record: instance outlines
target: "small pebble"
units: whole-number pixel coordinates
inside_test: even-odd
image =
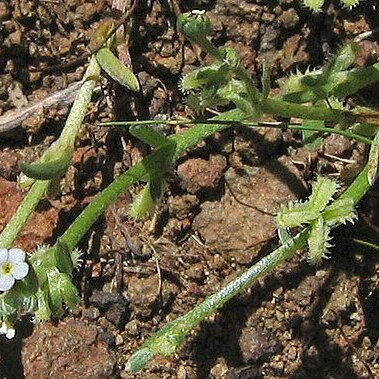
[[[85,318],[89,320],[95,320],[99,318],[100,314],[100,312],[98,308],[91,306],[82,310],[82,317]]]

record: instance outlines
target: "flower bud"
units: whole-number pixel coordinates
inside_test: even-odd
[[[211,28],[211,24],[209,18],[205,15],[205,11],[198,10],[194,10],[187,13],[180,14],[177,19],[177,30],[189,39],[196,42],[204,39],[208,35]]]
[[[224,62],[229,66],[232,68],[236,68],[239,66],[240,62],[240,57],[237,51],[234,49],[230,47],[226,47],[222,49],[222,50],[224,54]]]

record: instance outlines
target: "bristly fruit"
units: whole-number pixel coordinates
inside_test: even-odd
[[[308,259],[310,263],[317,264],[321,263],[322,259],[328,257],[329,253],[328,249],[332,246],[328,241],[330,240],[329,234],[331,229],[336,226],[348,222],[353,222],[356,217],[353,200],[349,199],[340,199],[334,200],[333,197],[339,188],[338,183],[328,178],[322,177],[318,177],[316,181],[312,184],[312,193],[304,203],[291,203],[286,207],[282,207],[276,217],[276,222],[278,226],[279,238],[283,235],[284,229],[289,228],[300,227],[304,225],[308,225],[309,231],[308,243],[309,251]]]
[[[324,4],[325,0],[303,0],[304,5],[306,6],[314,12],[316,13],[321,11],[323,9],[321,9]],[[351,9],[355,6],[361,1],[359,0],[340,0],[340,2],[343,6],[348,8]]]
[[[201,10],[193,10],[192,12],[184,13],[179,15],[177,19],[177,30],[185,36],[190,40],[194,42],[200,41],[207,37],[211,29],[211,23],[209,19],[205,14],[205,11]]]

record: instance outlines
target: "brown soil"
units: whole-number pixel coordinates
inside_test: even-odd
[[[379,378],[379,307],[378,254],[353,243],[353,237],[374,241],[376,237],[368,226],[377,218],[378,197],[375,187],[360,205],[360,221],[354,226],[340,228],[335,232],[333,256],[319,267],[309,266],[304,251],[232,301],[196,329],[175,357],[168,360],[156,359],[141,373],[134,376],[123,371],[126,360],[148,336],[170,321],[186,312],[277,245],[273,215],[280,204],[303,197],[316,173],[331,174],[346,184],[352,180],[364,163],[366,151],[363,145],[334,136],[326,138],[321,149],[312,150],[301,147],[295,134],[262,128],[256,131],[230,130],[210,138],[180,159],[166,195],[153,220],[138,223],[128,219],[126,210],[133,194],[122,195],[97,223],[82,242],[84,265],[76,277],[83,303],[59,321],[33,326],[26,318],[20,321],[17,337],[11,341],[0,338],[0,373],[2,378],[229,378]],[[175,6],[185,11],[195,8],[206,8],[214,26],[213,38],[216,43],[235,47],[251,74],[259,81],[262,63],[267,62],[272,66],[273,86],[292,69],[321,66],[342,43],[358,34],[379,27],[372,1],[363,2],[351,12],[341,9],[336,2],[329,2],[323,14],[311,14],[297,1],[196,0],[176,2],[141,1],[135,15],[130,44],[131,59],[142,86],[142,95],[134,96],[109,81],[104,81],[89,110],[72,164],[57,195],[42,202],[16,244],[30,251],[43,242],[52,243],[96,194],[149,151],[123,129],[98,127],[96,122],[114,119],[149,119],[155,117],[180,117],[188,111],[177,84],[181,74],[209,60],[175,33]],[[57,64],[71,62],[87,52],[90,34],[100,20],[111,14],[111,0],[71,0],[61,1],[9,0],[0,2],[0,114],[40,99],[80,79],[84,71],[83,65],[53,68]],[[67,106],[42,108],[20,126],[0,135],[0,229],[6,224],[24,195],[16,186],[19,161],[33,161],[59,134],[64,124]],[[367,65],[377,61],[379,46],[375,40],[363,40],[357,65]],[[43,73],[34,69],[53,66]]]

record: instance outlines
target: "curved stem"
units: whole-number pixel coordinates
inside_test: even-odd
[[[284,261],[290,257],[298,250],[306,245],[308,234],[308,228],[286,243],[266,256],[214,294],[209,297],[185,315],[178,318],[165,326],[142,345],[140,349],[131,356],[126,365],[125,369],[134,372],[141,370],[150,359],[156,354],[166,357],[174,353],[184,339],[186,334],[214,311],[219,308],[236,295],[250,286],[258,279],[265,274],[271,271]]]
[[[45,151],[44,156],[49,155],[53,157],[68,146],[73,146],[77,135],[86,113],[88,105],[91,99],[93,91],[99,78],[100,69],[96,61],[95,57],[93,57],[86,71],[85,78],[86,80],[79,90],[72,107],[60,137]],[[0,235],[0,247],[10,247],[34,210],[41,198],[46,194],[51,182],[50,180],[31,180],[31,187],[28,194],[25,197],[15,213]]]
[[[0,247],[5,248],[10,248],[12,244],[32,213],[42,197],[46,194],[51,182],[50,180],[39,180],[34,183],[18,208],[16,212],[12,217],[3,230],[0,235]]]
[[[59,241],[66,243],[70,251],[72,250],[106,208],[115,201],[117,197],[146,175],[146,169],[157,157],[161,153],[161,149],[157,149],[156,151],[144,158],[141,162],[130,168],[123,174],[114,180],[111,184],[95,197],[95,198],[82,212],[70,226],[62,236]],[[222,117],[225,120],[241,120],[244,116],[242,112],[238,110],[232,110],[214,118],[215,124],[201,124],[177,134],[168,137],[168,141],[175,145],[175,151],[174,156],[175,158],[187,149],[216,132],[230,127],[234,124],[217,123],[217,119]]]

